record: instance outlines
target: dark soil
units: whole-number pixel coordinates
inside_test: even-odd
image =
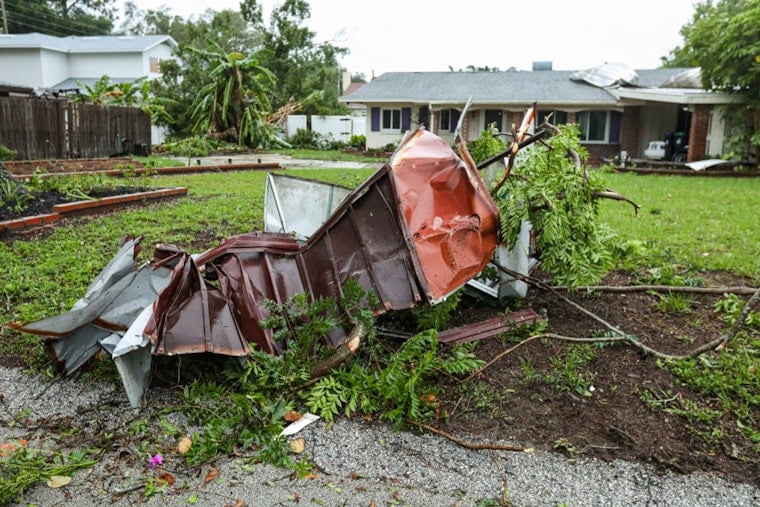
[[[54,205],[75,201],[83,200],[79,197],[68,196],[59,192],[51,191],[46,192],[35,192],[29,194],[31,198],[25,201],[23,208],[19,209],[15,209],[0,201],[0,221],[12,220],[25,217],[51,213]],[[115,187],[92,191],[87,194],[90,197],[97,198],[141,192],[148,189],[139,187],[115,186]]]
[[[437,425],[439,429],[472,441],[502,439],[541,449],[554,449],[573,458],[580,455],[610,460],[621,459],[652,464],[658,468],[688,473],[698,470],[712,472],[727,479],[758,484],[760,480],[760,449],[738,430],[735,415],[708,424],[670,413],[666,409],[679,407],[679,400],[693,400],[704,406],[717,408],[718,402],[681,385],[673,374],[658,365],[657,359],[626,345],[594,347],[594,359],[578,370],[595,374],[591,396],[570,390],[560,390],[545,377],[553,371],[552,361],[560,360],[572,345],[565,341],[535,340],[511,353],[484,371],[480,377],[465,384],[451,381],[439,396],[441,419]],[[669,354],[684,354],[728,331],[727,326],[713,310],[713,304],[721,295],[694,295],[691,309],[685,314],[663,313],[657,306],[658,296],[645,293],[596,293],[591,295],[584,293],[569,294],[570,299],[653,348]],[[548,332],[574,337],[598,336],[608,329],[550,292],[531,288],[527,297],[519,306],[532,308],[548,318]],[[478,358],[488,361],[516,344],[495,338],[481,341],[474,350]],[[465,322],[493,316],[494,310],[472,301],[464,301],[458,319]],[[710,286],[744,285],[749,282],[727,274],[706,274]],[[613,285],[628,285],[628,276],[613,272],[603,283]],[[658,400],[654,409],[648,408],[642,398]],[[760,421],[760,407],[754,405],[751,417]],[[724,436],[713,440],[706,436],[722,431]]]

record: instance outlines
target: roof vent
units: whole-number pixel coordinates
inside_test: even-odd
[[[532,70],[535,71],[551,71],[552,69],[552,61],[534,61],[532,64]]]

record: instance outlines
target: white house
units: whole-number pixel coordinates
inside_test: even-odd
[[[60,37],[36,33],[23,34],[0,34],[0,82],[37,89],[56,90],[72,90],[80,87],[79,83],[91,86],[104,75],[108,75],[111,82],[131,82],[143,77],[154,78],[160,76],[160,61],[174,58],[173,51],[178,45],[171,36],[164,35],[120,36],[74,36]],[[154,127],[153,144],[161,142],[161,134]]]
[[[70,84],[76,87],[76,81],[96,80],[106,73],[114,81],[134,80],[143,77],[154,78],[160,76],[159,67],[160,60],[173,59],[172,51],[178,44],[168,35],[120,36],[75,36],[59,37],[37,33],[23,34],[0,34],[0,81],[35,88],[64,88]]]

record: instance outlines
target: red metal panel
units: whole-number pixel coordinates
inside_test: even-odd
[[[415,249],[427,282],[431,299],[436,300],[449,294],[482,271],[493,255],[497,240],[498,212],[476,168],[460,160],[443,139],[423,130],[417,130],[407,139],[394,156],[392,162],[394,181],[400,200],[401,211],[414,242]]]
[[[307,293],[312,300],[321,297],[340,299],[344,285],[350,280],[357,280],[365,290],[373,292],[383,305],[376,312],[410,308],[424,300],[435,300],[447,295],[478,274],[491,258],[496,245],[498,212],[471,160],[461,161],[443,140],[423,130],[417,130],[409,135],[391,161],[356,189],[318,230],[301,246],[285,233],[250,233],[226,239],[220,246],[200,256],[196,262],[218,278],[221,290],[210,287],[198,276],[190,259],[159,299],[155,318],[161,324],[152,334],[157,353],[205,350],[238,355],[244,348],[232,344],[252,342],[270,353],[280,353],[282,345],[273,342],[270,331],[261,328],[259,322],[268,316],[264,299],[284,303],[298,293]],[[345,341],[346,331],[337,329],[329,338],[330,345],[337,347]],[[218,304],[217,295],[222,295],[227,304]],[[187,340],[197,342],[196,347],[188,347]]]

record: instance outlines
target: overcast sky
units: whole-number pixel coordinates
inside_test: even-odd
[[[507,69],[513,66],[519,70],[530,70],[533,61],[552,61],[554,70],[579,70],[610,62],[622,62],[636,69],[657,68],[661,58],[683,41],[678,30],[692,18],[694,0],[500,0],[366,0],[360,1],[310,0],[311,16],[307,23],[319,42],[328,41],[351,51],[341,62],[352,74],[362,73],[367,77],[393,71],[445,71],[473,66]],[[132,0],[142,9],[163,9],[182,17],[197,16],[210,7],[216,10],[239,9],[239,0]],[[266,24],[272,7],[282,0],[263,0]]]

